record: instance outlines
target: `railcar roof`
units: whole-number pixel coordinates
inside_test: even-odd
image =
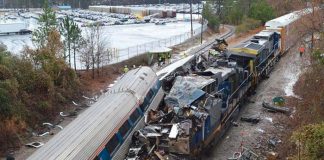
[[[142,67],[139,69],[132,70],[125,74],[117,84],[112,87],[112,91],[103,96],[94,104],[86,110],[42,147],[29,157],[30,160],[41,159],[51,160],[58,159],[62,160],[69,159],[79,159],[77,160],[87,159],[92,156],[94,152],[98,149],[100,145],[107,143],[107,136],[111,137],[117,132],[117,128],[123,123],[132,112],[139,101],[137,96],[133,96],[136,94],[139,95],[146,92],[157,79],[155,73],[148,67]],[[147,77],[143,74],[147,74]]]
[[[301,17],[299,16],[305,15],[311,12],[312,10],[311,8],[308,8],[301,10],[290,13],[274,19],[267,22],[266,21],[265,27],[266,25],[266,29],[278,29],[278,28],[286,26],[291,23],[295,21]]]
[[[161,80],[170,74],[171,72],[187,63],[190,59],[194,57],[194,55],[191,55],[187,57],[177,61],[169,65],[161,70],[157,72],[157,74],[160,80]]]
[[[260,32],[255,35],[256,36],[264,37],[268,37],[272,35],[274,32],[272,31],[264,30]]]
[[[148,88],[153,84],[151,83],[157,80],[157,78],[156,73],[149,67],[142,67],[135,69],[131,70],[126,74],[124,74],[118,82],[110,89],[109,93],[113,93],[122,92],[127,90],[133,92],[135,92],[139,99],[143,100],[143,95],[144,97],[146,93]]]

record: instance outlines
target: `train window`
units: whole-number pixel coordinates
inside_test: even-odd
[[[111,155],[112,155],[114,151],[117,147],[119,145],[119,141],[116,135],[114,135],[109,141],[106,146],[106,148],[110,154]]]
[[[145,112],[146,105],[145,101],[144,103],[142,103],[140,107],[143,113],[144,112]]]
[[[135,110],[134,111],[130,116],[131,121],[134,123],[140,118],[140,114],[138,110],[137,109]]]
[[[131,128],[129,123],[127,122],[129,121],[125,121],[123,125],[120,127],[119,131],[122,137],[125,137],[130,129]]]
[[[150,90],[147,95],[146,98],[150,101],[151,101],[154,95],[154,93],[150,88]]]

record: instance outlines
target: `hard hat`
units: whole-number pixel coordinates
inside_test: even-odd
[[[127,65],[123,66],[126,67],[127,67]]]

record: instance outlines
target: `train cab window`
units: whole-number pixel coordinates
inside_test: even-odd
[[[137,121],[140,117],[140,114],[138,110],[137,109],[135,110],[134,111],[130,116],[130,119],[133,123]]]
[[[114,135],[109,141],[106,146],[106,148],[108,151],[110,155],[112,155],[117,147],[118,147],[119,143],[119,141],[116,135]]]
[[[125,137],[130,129],[131,129],[131,127],[128,121],[125,121],[123,125],[120,127],[119,132],[123,138],[124,137]]]

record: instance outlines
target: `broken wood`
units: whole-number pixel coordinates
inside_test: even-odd
[[[288,114],[292,113],[291,112],[289,108],[285,107],[277,107],[273,105],[268,104],[270,103],[263,102],[262,105],[263,107],[269,110],[270,110],[283,113]]]
[[[155,151],[154,150],[155,155],[161,160],[165,160],[165,159],[159,152]]]

